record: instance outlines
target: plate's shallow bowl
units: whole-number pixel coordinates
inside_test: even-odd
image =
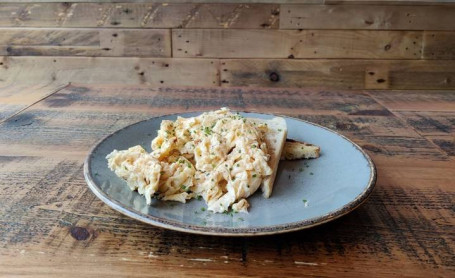
[[[135,192],[130,191],[125,182],[108,169],[105,157],[114,149],[123,150],[135,145],[141,145],[150,152],[150,142],[154,138],[162,120],[175,120],[177,116],[188,117],[199,115],[201,113],[186,113],[152,118],[126,127],[106,137],[92,149],[86,160],[84,167],[84,176],[90,188],[98,198],[117,211],[136,219],[156,226],[185,232],[226,236],[246,236],[282,233],[311,227],[330,221],[348,213],[360,205],[370,195],[376,180],[376,171],[373,163],[367,154],[358,146],[349,140],[333,131],[315,124],[292,118],[284,117],[288,126],[288,138],[314,143],[321,147],[321,157],[313,160],[281,161],[278,171],[272,195],[269,199],[264,199],[259,191],[248,199],[250,206],[249,213],[215,214],[206,210],[205,202],[193,199],[185,204],[155,200],[148,207],[144,197]],[[250,113],[241,113],[244,117],[270,118],[274,115]]]

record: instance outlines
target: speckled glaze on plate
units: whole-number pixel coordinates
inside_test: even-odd
[[[137,193],[130,191],[125,182],[108,169],[105,156],[115,149],[122,150],[138,144],[150,151],[150,142],[154,138],[162,120],[175,120],[177,116],[188,117],[199,115],[199,113],[176,114],[153,118],[123,128],[101,140],[91,151],[84,164],[84,175],[88,185],[95,195],[112,208],[124,214],[140,221],[164,228],[191,233],[224,236],[250,236],[275,234],[299,230],[322,224],[340,217],[352,211],[365,201],[373,189],[376,179],[376,172],[374,164],[367,154],[357,145],[340,134],[318,125],[297,119],[285,117],[288,127],[288,138],[313,143],[321,147],[321,157],[313,160],[281,161],[279,167],[272,195],[269,199],[263,199],[260,190],[248,199],[250,206],[249,213],[215,214],[206,210],[205,202],[193,199],[185,204],[153,200],[150,206],[146,205],[145,198]],[[275,115],[252,113],[241,113],[244,117],[271,118]]]

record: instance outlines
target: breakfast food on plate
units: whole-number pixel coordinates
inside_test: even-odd
[[[301,142],[290,139],[286,139],[286,144],[285,142],[284,148],[282,152],[281,160],[292,160],[303,159],[318,158],[320,155],[320,147],[319,147],[315,145],[304,142]]]
[[[115,150],[107,156],[108,166],[118,176],[126,181],[131,190],[136,190],[146,198],[147,204],[151,204],[151,198],[178,201],[184,203],[189,199],[202,197],[206,202],[209,210],[215,212],[223,212],[231,210],[247,212],[249,205],[246,199],[251,196],[260,186],[264,197],[268,198],[271,194],[278,166],[285,144],[287,132],[286,122],[283,118],[277,117],[269,120],[248,118],[232,113],[227,107],[219,110],[204,113],[196,117],[186,118],[178,117],[176,121],[163,120],[157,136],[151,143],[152,150],[150,154],[140,146],[135,146],[122,151]],[[295,155],[286,155],[294,157],[301,156],[300,152]]]

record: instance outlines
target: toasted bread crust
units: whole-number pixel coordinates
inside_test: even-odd
[[[281,156],[281,160],[292,160],[305,159],[318,158],[320,155],[320,147],[315,145],[290,139],[286,139],[286,141]]]
[[[270,157],[268,163],[268,164],[273,171],[271,175],[265,178],[262,183],[261,188],[264,198],[269,198],[272,192],[275,179],[277,172],[278,166],[282,153],[286,139],[287,135],[287,127],[285,119],[280,117],[276,117],[270,120],[254,119],[255,122],[260,123],[267,123],[268,129],[269,131],[265,134],[265,139]]]

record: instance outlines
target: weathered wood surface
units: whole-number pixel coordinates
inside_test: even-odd
[[[271,3],[294,4],[345,4],[349,5],[353,4],[372,5],[382,4],[391,5],[406,5],[410,4],[421,5],[443,5],[447,4],[449,5],[454,2],[451,0],[171,0],[165,2],[170,3],[244,3]],[[163,3],[163,0],[94,0],[68,0],[69,3],[93,2],[110,3],[122,2],[126,3],[135,2]],[[61,2],[61,0],[4,0],[1,2],[10,3],[31,3],[54,2]]]
[[[232,60],[221,60],[221,85],[226,87],[233,86],[287,87],[327,87],[345,89],[440,89],[455,88],[455,60],[433,61],[418,61],[410,60],[406,61],[386,60],[315,60],[279,59],[275,60],[249,59],[234,59]]]
[[[59,84],[56,82],[51,82],[53,83],[41,84],[37,83],[32,85],[7,85],[0,87],[0,123],[6,119],[18,113],[36,103],[42,100],[53,93],[63,88],[69,84]]]
[[[197,29],[176,29],[172,31],[173,49],[173,56],[178,57],[234,58],[355,58],[378,59],[419,59],[421,55],[422,32],[388,31],[304,30],[253,30]]]
[[[264,28],[278,28],[279,19],[279,5],[257,4],[203,4],[187,3],[183,4],[163,3],[154,3],[150,2],[142,3],[135,2],[131,3],[65,3],[0,3],[0,26],[25,27],[71,27],[134,28]]]
[[[19,56],[111,56],[160,57],[171,57],[171,31],[168,29],[112,29],[50,28],[0,28],[0,55]]]
[[[455,30],[455,21],[453,20],[455,12],[455,3],[452,2],[453,5],[445,6],[419,6],[363,5],[281,5],[280,26],[281,29],[364,29],[387,30]]]
[[[23,57],[4,56],[0,58],[0,86],[4,84],[24,84],[51,83],[64,84],[68,82],[118,84],[139,84],[185,86],[211,86],[219,84],[219,71],[218,67],[219,61],[214,59],[192,59],[158,58],[112,57]]]
[[[455,59],[455,32],[439,32],[425,31],[423,39],[423,59]]]
[[[398,61],[392,60],[302,59],[269,59],[265,60],[257,59],[235,59],[161,58],[83,57],[19,57],[5,56],[0,59],[0,86],[15,84],[65,84],[69,82],[83,83],[126,84],[140,84],[166,86],[215,86],[220,85],[224,87],[241,86],[279,87],[325,87],[345,89],[455,89],[455,60]]]
[[[455,192],[455,160],[450,141],[438,145],[436,138],[454,137],[454,121],[455,91],[363,92],[298,89],[289,90],[242,88],[228,89],[166,88],[71,85],[54,93],[0,124],[0,222],[2,226],[0,236],[0,276],[22,275],[35,277],[102,276],[156,277],[171,276],[226,277],[241,276],[256,277],[311,276],[337,277],[344,276],[407,277],[452,277],[455,272],[454,210]],[[354,212],[338,220],[309,230],[274,236],[251,238],[224,238],[191,235],[155,228],[128,218],[110,209],[95,197],[86,186],[82,173],[83,159],[92,145],[102,137],[131,123],[157,115],[178,112],[214,109],[220,106],[284,114],[309,120],[337,130],[361,145],[370,153],[378,169],[378,183],[370,199]],[[18,93],[28,93],[18,87]]]

